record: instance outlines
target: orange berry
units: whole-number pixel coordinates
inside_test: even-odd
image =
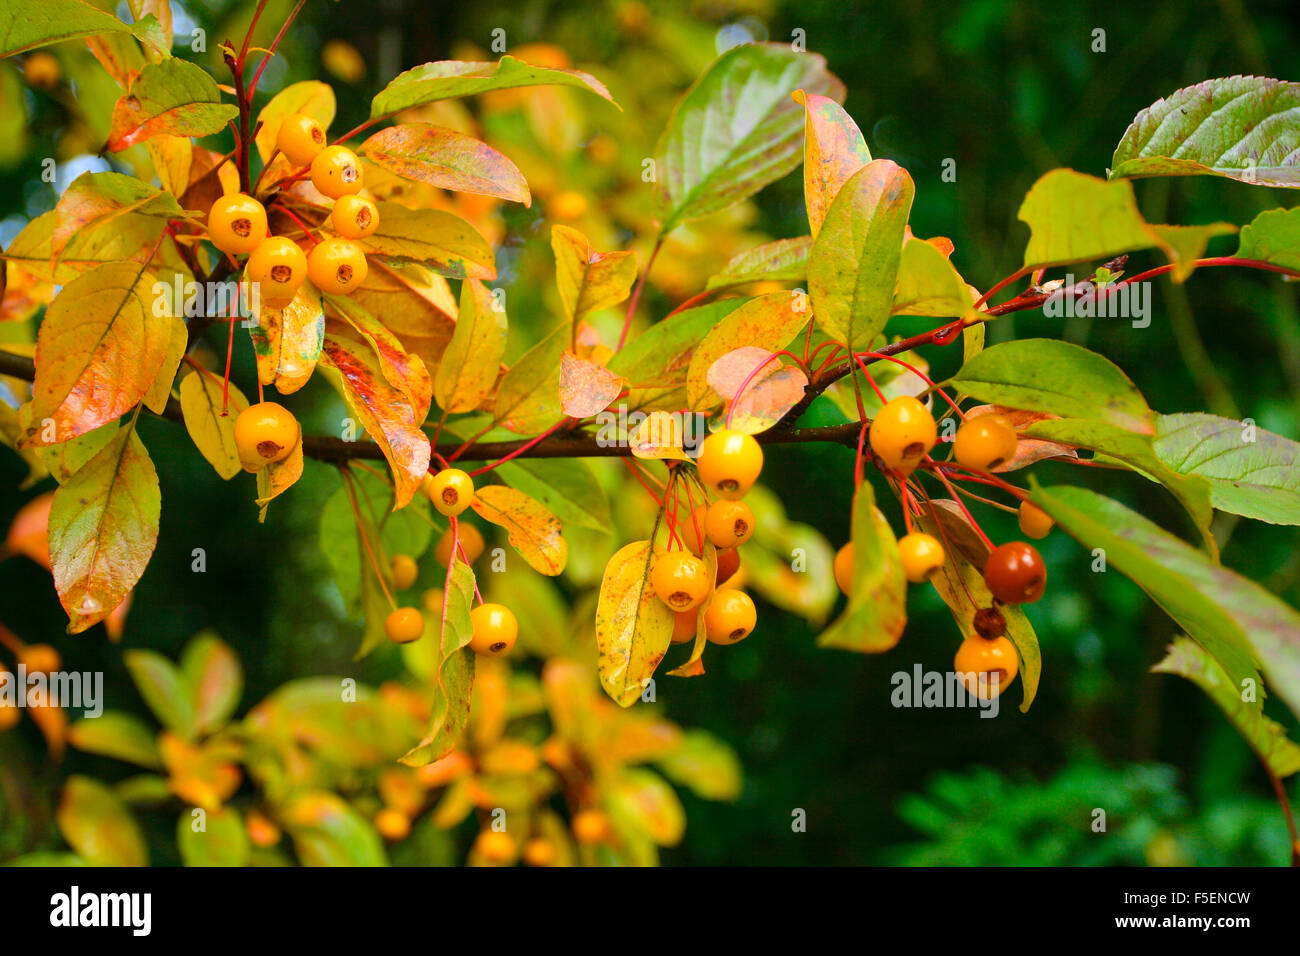
[[[483,861],[491,865],[511,865],[515,860],[518,852],[514,839],[504,831],[482,830],[476,839],[471,852],[481,857]]]
[[[472,566],[484,552],[485,542],[481,532],[473,525],[461,520],[458,526],[460,547],[464,550],[464,559]],[[435,547],[435,557],[445,568],[451,564],[453,539],[449,528],[441,537]]]
[[[425,590],[422,594],[422,603],[426,612],[432,614],[440,620],[443,608],[444,596],[444,591],[440,588],[432,588]]]
[[[424,802],[424,793],[412,769],[405,767],[390,766],[380,772],[377,782],[377,791],[380,798],[385,805],[399,810],[409,816],[417,815]]]
[[[698,610],[693,610],[674,613],[674,628],[670,643],[677,644],[687,643],[694,640],[697,634]]]
[[[903,569],[907,580],[913,583],[919,583],[929,579],[943,566],[945,559],[944,549],[938,540],[930,535],[922,533],[912,533],[906,535],[897,542]]]
[[[751,633],[756,624],[756,608],[748,595],[739,590],[724,588],[718,590],[705,614],[705,621],[708,641],[716,644],[725,645],[738,643]]]
[[[554,864],[558,855],[554,843],[543,837],[533,837],[525,845],[523,852],[523,860],[527,865],[537,867],[548,867]]]
[[[584,809],[575,814],[571,824],[574,835],[578,842],[589,845],[601,842],[608,838],[610,829],[608,819],[604,813],[598,810],[590,809]]]
[[[749,434],[730,429],[723,429],[708,436],[701,444],[696,464],[701,478],[708,487],[723,499],[736,500],[742,498],[749,490],[758,478],[763,466],[763,452],[756,440]]]
[[[267,218],[264,206],[257,199],[242,193],[231,193],[218,198],[209,209],[208,220],[209,239],[221,251],[234,255],[252,252],[267,238]]]
[[[442,515],[453,516],[461,514],[470,506],[474,498],[474,480],[464,471],[454,468],[446,468],[431,476],[426,483],[427,493],[435,507]]]
[[[308,274],[314,285],[324,293],[338,295],[347,294],[359,286],[365,279],[368,273],[368,263],[361,247],[351,240],[338,238],[329,238],[316,243],[307,258]]]
[[[909,474],[937,442],[937,429],[933,416],[923,403],[911,396],[899,396],[886,403],[871,423],[869,433],[869,441],[874,452],[890,469]]]
[[[374,820],[375,827],[386,841],[395,842],[405,839],[410,832],[411,822],[407,815],[392,807],[385,807],[379,811]]]
[[[28,55],[23,64],[23,76],[29,87],[40,89],[49,89],[57,85],[62,77],[62,67],[60,61],[52,54],[43,50],[39,50]]]
[[[735,501],[723,499],[709,506],[706,516],[705,529],[708,539],[718,548],[734,548],[748,541],[752,535],[755,527],[755,520],[752,510],[742,501]]]
[[[61,665],[61,658],[58,652],[52,645],[46,644],[27,645],[16,653],[17,662],[25,667],[28,673],[41,673],[46,674],[60,670]]]
[[[843,593],[847,595],[851,594],[854,570],[854,548],[851,541],[836,552],[833,564],[834,577],[838,586]]]
[[[651,585],[662,601],[675,611],[688,611],[699,606],[707,597],[711,590],[705,562],[687,551],[682,550],[662,553],[656,559],[651,575]]]
[[[741,561],[739,553],[735,548],[717,549],[717,572],[715,576],[715,587],[720,586],[731,578],[739,569]]]
[[[301,167],[309,165],[325,148],[327,139],[324,128],[320,122],[304,114],[296,113],[284,118],[277,133],[276,147],[293,165]]]
[[[357,194],[363,186],[362,169],[356,155],[345,147],[336,145],[325,147],[311,160],[310,167],[311,180],[316,189],[327,197],[337,199],[342,196]]]
[[[379,217],[376,204],[370,200],[357,195],[345,195],[336,200],[331,213],[331,222],[336,233],[345,238],[356,239],[368,237],[376,231],[379,223]]]
[[[402,644],[413,642],[422,637],[424,632],[424,617],[417,609],[410,607],[399,607],[390,612],[386,618],[384,626],[387,637],[395,643]]]
[[[509,653],[516,643],[518,629],[516,617],[510,609],[500,604],[484,603],[473,609],[470,615],[473,628],[473,635],[469,645],[476,653],[491,656],[503,656]]]
[[[256,284],[261,303],[271,308],[282,308],[291,302],[307,276],[308,270],[307,256],[295,242],[285,237],[273,236],[266,239],[251,252],[245,270],[246,281]]]
[[[290,455],[300,438],[300,427],[295,417],[287,409],[275,402],[261,402],[248,407],[237,416],[233,431],[238,454],[246,469],[255,471],[269,463],[282,461]]]
[[[964,639],[954,658],[954,671],[960,676],[968,691],[982,699],[989,699],[997,696],[1010,685],[1018,673],[1019,661],[1014,644],[1004,635],[991,640],[976,636]]]
[[[703,556],[703,543],[707,538],[707,515],[709,510],[707,505],[699,505],[685,520],[679,519],[675,529],[689,551],[697,556]]]
[[[992,470],[1014,457],[1018,443],[1016,432],[1007,419],[1000,415],[986,414],[966,421],[958,428],[953,444],[953,454],[956,461],[969,468],[984,471]]]
[[[566,190],[556,194],[547,206],[553,218],[564,221],[577,219],[586,213],[589,207],[589,203],[587,199],[582,193],[571,190]]]
[[[397,590],[404,590],[413,585],[418,577],[419,569],[417,562],[410,555],[398,554],[391,559],[390,568],[393,586]]]
[[[252,811],[245,817],[245,829],[250,841],[254,846],[265,849],[277,844],[281,838],[280,828],[271,820],[263,814],[257,811]]]
[[[1026,501],[1021,503],[1018,514],[1019,527],[1024,534],[1030,538],[1039,539],[1046,537],[1054,526],[1054,520],[1043,510],[1030,502]]]

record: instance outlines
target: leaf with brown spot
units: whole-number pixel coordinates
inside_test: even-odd
[[[167,316],[154,315],[153,276],[133,263],[110,263],[89,271],[64,287],[47,311],[38,333],[31,421],[23,445],[57,444],[95,429],[121,416],[143,400],[167,357],[172,326]],[[45,422],[53,422],[52,435]]]
[[[599,651],[598,668],[602,687],[619,706],[627,707],[636,702],[669,647],[674,623],[673,613],[655,593],[649,579],[653,563],[653,553],[650,540],[641,540],[624,546],[610,558],[603,577],[596,614],[596,632]]]
[[[533,569],[543,574],[554,576],[562,573],[567,560],[568,546],[562,535],[561,523],[550,510],[531,497],[516,489],[501,485],[489,485],[477,489],[471,507],[482,518],[505,529],[510,543]]]
[[[235,105],[221,103],[220,91],[215,81],[203,68],[178,57],[170,57],[160,62],[144,66],[128,93],[115,104],[107,147],[108,151],[120,151],[156,135],[163,134],[190,137],[200,137],[219,132],[240,113]]]
[[[467,279],[462,284],[460,305],[453,334],[438,366],[434,387],[434,394],[440,408],[449,413],[469,412],[480,407],[496,385],[507,342],[508,320],[503,306],[499,306],[497,298],[479,280]]]
[[[410,502],[427,473],[431,450],[428,438],[420,428],[422,418],[418,419],[409,399],[385,380],[373,350],[347,325],[331,321],[326,323],[325,338],[321,358],[324,363],[338,372],[343,395],[365,429],[379,445],[391,467],[395,482],[395,508],[403,507]]]
[[[121,429],[69,482],[55,491],[49,518],[49,544],[54,580],[61,604],[69,616],[68,633],[80,633],[110,615],[127,596],[143,574],[156,544],[159,529],[160,495],[156,470],[133,426]]]
[[[561,356],[559,386],[560,404],[565,415],[578,419],[592,416],[604,410],[618,397],[623,387],[623,379],[597,363],[576,357],[572,353],[566,352]]]
[[[490,196],[531,206],[531,195],[524,177],[508,157],[479,140],[459,132],[425,123],[410,123],[389,127],[370,136],[357,152],[369,161],[405,179],[452,191]]]

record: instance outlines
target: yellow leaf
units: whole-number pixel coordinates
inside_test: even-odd
[[[168,318],[169,327],[168,348],[165,359],[157,375],[143,398],[144,405],[155,414],[162,415],[166,407],[180,365],[188,349],[188,330],[183,320],[175,316]]]
[[[477,489],[472,507],[479,516],[505,529],[510,543],[532,568],[543,574],[554,576],[562,572],[566,563],[568,549],[559,520],[546,508],[534,499],[516,489],[501,485],[490,485]]]
[[[598,669],[602,686],[610,697],[621,706],[628,707],[638,699],[670,645],[674,622],[673,612],[656,595],[649,581],[653,560],[651,541],[642,540],[630,543],[617,551],[607,564],[602,582],[596,614],[596,630],[599,653]]]
[[[256,477],[257,495],[256,503],[259,508],[259,522],[265,521],[266,512],[270,501],[285,491],[301,478],[304,466],[304,458],[300,431],[299,438],[290,454],[283,460],[271,463],[258,472]]]
[[[180,385],[180,402],[186,428],[196,447],[222,478],[228,480],[241,472],[242,467],[234,439],[234,422],[239,413],[249,407],[246,398],[234,384],[229,385],[228,401],[223,415],[224,382],[211,374],[196,370],[185,376]]]
[[[610,307],[625,300],[637,275],[637,261],[634,253],[629,251],[602,253],[595,252],[584,234],[573,228],[558,224],[553,226],[551,242],[556,261],[557,286],[568,318],[575,323],[591,312]]]
[[[459,313],[452,338],[439,363],[434,384],[434,396],[440,408],[449,414],[476,410],[489,395],[496,383],[506,345],[508,323],[505,310],[490,291],[479,280],[467,279],[462,285]]]

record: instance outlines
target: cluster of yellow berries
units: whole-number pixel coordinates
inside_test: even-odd
[[[473,634],[469,646],[476,653],[488,656],[504,656],[514,648],[518,633],[517,619],[510,609],[498,603],[481,603],[470,611]],[[469,508],[474,499],[474,483],[470,475],[457,468],[445,468],[426,477],[423,488],[436,510],[447,517],[458,517]],[[458,537],[447,531],[435,547],[435,558],[446,567],[457,557],[452,548],[458,542],[460,556],[471,566],[485,547],[481,533],[471,525],[458,521]],[[402,606],[394,609],[385,619],[385,633],[391,641],[401,645],[422,638],[425,628],[424,615],[416,607]],[[411,556],[399,554],[392,559],[390,569],[392,582],[397,590],[404,590],[412,585],[418,577],[418,565]],[[424,597],[425,608],[431,613],[441,616],[443,592],[431,589]]]
[[[725,428],[708,436],[701,444],[696,464],[701,481],[718,499],[699,507],[679,529],[682,548],[657,554],[649,580],[656,595],[675,613],[672,643],[685,643],[696,638],[700,608],[712,593],[712,600],[703,616],[708,641],[722,645],[735,644],[750,634],[758,621],[754,601],[740,589],[721,587],[738,571],[740,560],[736,549],[753,535],[756,523],[752,510],[742,499],[758,479],[763,463],[762,449],[751,435]],[[705,541],[715,545],[718,565],[711,581],[703,556]]]
[[[1014,645],[1005,635],[1005,621],[996,605],[1016,605],[1038,601],[1045,591],[1046,569],[1039,552],[1027,542],[1009,542],[991,550],[982,572],[994,600],[994,607],[978,611],[974,624],[975,635],[964,640],[955,657],[954,670],[967,676],[967,688],[982,697],[995,696],[1007,687],[1018,673],[1018,658]],[[913,396],[901,396],[888,401],[870,424],[869,441],[873,453],[887,469],[904,481],[929,454],[938,441],[937,425],[929,409]],[[1015,458],[1019,439],[1012,424],[1001,414],[988,414],[962,421],[952,441],[954,461],[970,471],[988,473]],[[907,580],[915,584],[931,579],[947,560],[943,545],[931,535],[913,531],[898,540],[899,557]],[[1054,525],[1051,517],[1027,500],[1018,509],[1019,526],[1026,537],[1044,538]],[[846,595],[852,591],[854,568],[853,544],[849,542],[835,556],[834,571],[837,584]]]

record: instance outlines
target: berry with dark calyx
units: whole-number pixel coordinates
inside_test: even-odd
[[[702,442],[696,463],[701,479],[709,489],[724,499],[738,500],[748,492],[760,475],[763,464],[763,451],[752,435],[730,429],[723,429],[710,435]]]
[[[509,653],[516,643],[518,631],[517,619],[510,609],[500,604],[486,603],[474,608],[470,615],[473,628],[473,635],[470,642],[471,649],[480,655],[493,656],[503,656]]]
[[[961,644],[954,658],[954,671],[960,676],[968,691],[981,699],[990,699],[999,695],[1009,686],[1018,673],[1019,661],[1014,644],[1004,635],[990,639],[979,637],[967,637]]]
[[[869,430],[869,442],[873,451],[887,467],[903,474],[911,473],[937,442],[937,427],[932,415],[922,402],[911,396],[899,396],[887,402],[872,421]]]
[[[245,276],[248,281],[256,284],[260,301],[269,308],[283,308],[291,302],[308,274],[308,260],[306,255],[296,243],[284,237],[273,236],[267,238],[251,252],[245,270]]]
[[[1031,538],[1038,539],[1046,537],[1053,527],[1055,522],[1045,511],[1028,501],[1024,501],[1020,504],[1018,512],[1018,522],[1022,533]]]
[[[433,475],[427,481],[427,492],[436,510],[447,516],[456,516],[465,511],[471,504],[474,498],[474,480],[464,471],[454,468],[446,468]]]
[[[326,146],[326,136],[322,123],[304,114],[296,113],[284,118],[277,133],[276,146],[289,162],[298,167],[308,166]]]
[[[1044,595],[1046,580],[1046,568],[1040,554],[1033,546],[1023,542],[1009,542],[998,547],[989,555],[984,570],[985,583],[995,598],[1005,604],[1019,604],[1036,602]]]
[[[336,295],[344,295],[357,288],[368,276],[368,263],[362,248],[351,240],[339,238],[329,238],[318,242],[307,256],[308,275],[314,285],[324,293]]]
[[[977,634],[986,639],[990,640],[1005,635],[1007,627],[1004,615],[998,608],[994,607],[977,609],[973,619],[973,626]]]
[[[908,582],[919,583],[927,580],[940,570],[945,561],[945,552],[939,541],[930,535],[922,533],[911,533],[900,539],[898,545],[901,561]]]
[[[379,226],[378,210],[374,202],[361,196],[349,195],[337,198],[331,213],[331,223],[336,233],[342,237],[352,239],[364,238],[373,234]]]
[[[659,598],[671,609],[678,612],[690,610],[697,607],[705,600],[712,589],[705,562],[687,551],[682,550],[663,553],[656,558],[651,575],[651,584]]]
[[[967,420],[958,428],[953,445],[953,454],[956,461],[969,468],[981,471],[990,471],[1014,458],[1018,444],[1018,439],[1015,430],[1003,415],[989,414]]]
[[[422,637],[424,632],[424,617],[417,609],[410,607],[400,607],[395,609],[386,617],[384,626],[386,635],[393,643],[403,644],[415,641]]]
[[[327,197],[335,199],[360,192],[363,184],[362,170],[356,155],[344,146],[326,146],[312,160],[310,164],[311,181],[317,190]]]
[[[264,206],[257,199],[242,193],[231,193],[218,198],[209,209],[207,229],[210,240],[220,251],[235,255],[253,252],[267,237],[267,216]]]
[[[288,457],[298,443],[300,436],[300,427],[295,417],[287,409],[275,402],[261,402],[244,409],[237,417],[233,429],[237,452],[246,469],[255,471],[268,464],[281,461]]]
[[[752,510],[742,501],[735,501],[723,499],[714,503],[708,507],[705,518],[705,531],[708,538],[717,548],[734,548],[746,542],[752,536],[755,526],[755,520]]]
[[[716,592],[705,614],[707,638],[712,644],[727,645],[738,643],[750,634],[757,623],[756,608],[748,595],[739,590],[724,588]]]

